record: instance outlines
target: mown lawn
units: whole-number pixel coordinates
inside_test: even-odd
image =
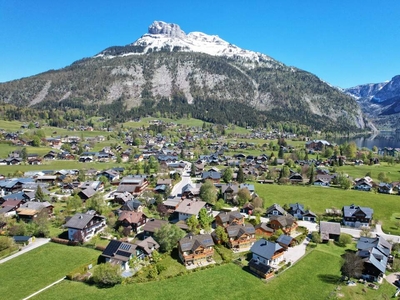
[[[266,206],[267,207],[275,203],[282,205],[299,202],[316,214],[323,214],[326,208],[330,208],[334,207],[340,209],[345,205],[349,205],[353,204],[370,207],[374,209],[374,219],[381,221],[383,230],[392,234],[400,234],[400,230],[395,226],[396,220],[392,215],[400,212],[400,196],[393,195],[377,194],[373,192],[366,192],[350,190],[344,190],[336,188],[329,188],[309,186],[283,185],[266,185],[254,183],[258,195],[263,198]]]
[[[14,299],[21,299],[35,292],[61,278],[76,268],[84,264],[89,264],[99,256],[100,252],[95,250],[81,247],[72,247],[51,243],[44,245],[0,265],[0,298],[9,300]]]
[[[320,245],[296,264],[266,283],[245,270],[233,264],[228,264],[170,279],[153,282],[121,285],[108,289],[101,289],[81,283],[65,281],[38,295],[35,299],[162,299],[191,299],[195,298],[206,299],[261,299],[276,298],[279,293],[279,299],[326,299],[330,296],[336,295],[340,277],[341,256],[345,249],[332,245]],[[357,297],[357,289],[348,290],[348,287],[341,286],[339,291],[342,295],[341,299],[381,299],[382,292],[389,294],[395,290],[385,282],[378,291],[369,289],[363,298],[353,297],[354,292]]]

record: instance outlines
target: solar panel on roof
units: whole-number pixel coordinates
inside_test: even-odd
[[[121,244],[119,248],[122,250],[129,251],[131,247],[131,245],[129,244]]]

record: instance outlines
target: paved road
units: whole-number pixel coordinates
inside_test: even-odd
[[[50,240],[51,239],[43,238],[36,238],[35,241],[28,245],[24,247],[19,251],[16,253],[5,258],[1,260],[0,259],[0,264],[1,264],[14,258],[25,253],[43,245],[49,242]]]
[[[184,170],[182,174],[181,181],[176,184],[175,185],[172,189],[171,194],[171,196],[175,197],[176,196],[179,194],[181,194],[182,190],[183,187],[188,184],[192,184],[192,181],[190,175],[191,163],[186,162],[187,167]]]

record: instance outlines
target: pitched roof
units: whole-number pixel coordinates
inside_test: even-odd
[[[270,218],[270,222],[275,221],[275,220],[280,223],[282,227],[292,226],[295,222],[296,221],[294,217],[290,214],[288,214],[284,216],[271,216]]]
[[[185,199],[179,204],[175,211],[179,213],[183,213],[191,215],[197,215],[201,209],[202,208],[206,205],[206,202],[202,201],[194,201],[189,199]]]
[[[136,249],[136,245],[120,241],[115,240],[111,240],[105,249],[102,254],[102,256],[119,260],[124,261],[129,261],[130,258],[132,254],[134,254]]]
[[[228,212],[221,212],[216,216],[220,218],[223,223],[229,222],[230,223],[236,219],[240,219],[240,220],[244,219],[244,216],[238,211],[232,211]]]
[[[160,245],[151,237],[147,237],[145,240],[141,241],[136,241],[135,244],[137,247],[142,249],[146,254],[146,255],[150,255],[153,251],[159,249],[160,247]]]
[[[127,220],[129,223],[134,224],[139,222],[143,216],[146,217],[142,212],[126,211],[121,211],[119,216],[118,221],[120,221]]]
[[[321,221],[319,227],[321,235],[321,236],[324,235],[324,239],[329,239],[329,234],[331,234],[340,235],[341,231],[341,228],[340,223],[333,222],[329,222]]]
[[[163,220],[155,219],[151,219],[146,222],[146,224],[142,227],[143,231],[151,232],[155,233],[154,232],[159,229],[164,225],[168,224],[168,222]]]
[[[237,239],[246,234],[248,235],[253,234],[255,233],[255,229],[253,225],[249,224],[245,224],[241,225],[231,225],[226,228],[227,232],[229,238],[232,238]]]
[[[283,234],[281,235],[280,235],[276,242],[280,244],[286,245],[289,246],[289,245],[292,241],[294,239],[290,236]]]
[[[250,250],[252,253],[264,258],[271,260],[271,259],[277,251],[281,250],[283,248],[277,243],[271,242],[266,240],[262,238],[254,243]]]
[[[371,219],[374,211],[373,210],[372,208],[367,207],[363,207],[352,204],[352,205],[343,207],[343,211],[344,217],[353,217],[355,213],[360,211],[364,213],[366,216],[366,218]]]
[[[267,223],[263,222],[255,226],[256,231],[258,229],[260,229],[264,231],[273,233],[274,231],[273,229],[267,226]]]
[[[189,251],[193,252],[194,251],[199,247],[201,246],[205,248],[209,247],[214,246],[214,243],[212,238],[210,234],[206,234],[202,235],[196,235],[182,238],[179,242],[179,246],[182,252],[183,251]]]
[[[95,217],[104,219],[104,217],[98,215],[85,213],[77,213],[69,219],[65,225],[65,227],[70,228],[81,229],[85,228],[90,221]]]
[[[304,205],[299,203],[295,203],[293,204],[289,204],[291,211],[294,212],[298,210],[300,210],[302,212],[306,211],[304,209]]]
[[[277,210],[280,214],[284,215],[288,214],[287,213],[280,205],[275,203],[276,204],[274,204],[267,209],[266,214],[269,215],[267,214],[272,214],[272,211]]]

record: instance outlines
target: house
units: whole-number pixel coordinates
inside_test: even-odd
[[[305,213],[304,205],[303,205],[299,203],[295,203],[293,204],[289,204],[289,208],[290,207],[288,211],[290,214],[300,220],[304,219],[303,218],[303,214]]]
[[[186,184],[182,189],[182,191],[181,196],[184,198],[192,198],[200,195],[200,190],[201,184]]]
[[[205,234],[203,235],[199,235],[189,236],[185,237],[179,241],[178,249],[180,258],[184,265],[186,266],[202,264],[204,262],[213,262],[214,247],[214,243],[212,238],[210,234]]]
[[[184,200],[178,204],[178,206],[175,211],[179,214],[179,220],[185,220],[189,218],[193,215],[197,216],[198,218],[198,214],[202,208],[206,206],[207,202],[196,200],[186,199]]]
[[[228,247],[238,251],[250,248],[256,240],[255,235],[255,229],[253,225],[249,224],[243,224],[239,225],[230,225],[225,228],[228,236],[228,241],[227,243]]]
[[[393,193],[393,188],[392,184],[388,183],[381,182],[378,187],[378,192],[381,193],[389,194]]]
[[[362,277],[367,280],[380,281],[383,277],[386,271],[387,264],[391,253],[392,245],[388,242],[382,237],[377,234],[375,238],[364,237],[360,237],[357,243],[357,255],[364,260],[364,269],[362,273]]]
[[[137,199],[132,199],[128,201],[122,205],[121,210],[127,211],[142,212],[143,212],[144,204],[143,206],[142,202]]]
[[[314,184],[315,186],[328,187],[330,186],[330,182],[320,178],[317,178],[314,182]]]
[[[255,231],[257,235],[261,235],[267,237],[272,236],[274,233],[274,229],[268,226],[268,224],[264,222],[261,223],[255,226]]]
[[[209,171],[205,171],[203,172],[201,178],[202,176],[202,181],[205,182],[206,180],[210,180],[215,183],[219,183],[221,179],[221,173],[217,171],[211,170]]]
[[[231,225],[242,225],[244,222],[244,216],[237,211],[231,211],[229,212],[220,212],[215,218],[215,220],[216,224],[225,228]]]
[[[279,236],[276,242],[277,243],[285,250],[286,250],[290,247],[288,246],[293,247],[295,243],[295,242],[294,238],[288,235],[283,234]]]
[[[316,222],[317,220],[317,215],[311,211],[310,210],[306,210],[303,215],[303,221],[307,221]]]
[[[249,203],[245,203],[243,207],[241,209],[241,213],[247,214],[248,215],[252,215],[253,212],[255,207],[254,206],[252,203],[248,202]]]
[[[164,225],[168,224],[168,221],[156,219],[148,219],[144,226],[142,227],[143,233],[144,238],[149,237],[153,237],[155,232],[161,228]]]
[[[303,183],[303,178],[301,174],[297,173],[294,173],[290,175],[288,179],[292,184]]]
[[[284,216],[288,213],[278,204],[273,204],[273,205],[268,208],[267,208],[266,212],[266,216],[268,217],[275,216]]]
[[[343,224],[347,226],[356,227],[365,226],[369,226],[373,217],[373,209],[372,209],[368,207],[361,207],[353,204],[349,206],[345,206],[342,208],[343,218]]]
[[[144,213],[140,212],[130,211],[120,211],[119,216],[117,222],[117,227],[121,226],[125,228],[127,231],[126,233],[128,234],[132,231],[136,233],[140,231],[142,226],[147,222],[147,217]]]
[[[156,184],[157,186],[162,185],[164,185],[168,187],[172,187],[172,179],[158,179]]]
[[[298,226],[296,219],[292,216],[292,215],[288,214],[285,216],[271,216],[270,219],[269,226],[276,231],[277,230],[281,229],[284,233],[289,234],[295,230]]]
[[[326,147],[332,147],[332,145],[328,142],[325,140],[313,140],[311,141],[307,141],[305,145],[306,149],[316,151],[321,151]]]
[[[117,189],[117,192],[128,192],[132,194],[133,195],[138,195],[142,194],[147,187],[148,186],[148,182],[146,178],[142,177],[135,177],[127,176],[129,177],[125,177],[121,180]]]
[[[23,202],[20,200],[7,200],[1,204],[0,213],[0,214],[4,214],[7,217],[16,215],[16,210],[21,206]]]
[[[232,202],[235,198],[236,197],[239,190],[239,185],[230,183],[226,184],[221,185],[221,192],[223,199],[227,202]]]
[[[106,177],[108,180],[108,181],[112,182],[120,179],[118,178],[120,177],[118,172],[114,170],[110,169],[111,170],[102,171],[104,172],[99,173],[97,177],[98,179],[102,176]]]
[[[104,250],[101,255],[104,258],[106,263],[108,262],[114,265],[120,265],[123,270],[129,270],[129,261],[136,256],[136,246],[132,244],[120,241],[115,240],[111,240]]]
[[[29,201],[23,204],[16,210],[17,218],[26,222],[30,222],[37,218],[39,215],[43,214],[43,216],[50,217],[53,213],[53,205],[48,202],[35,202]]]
[[[354,187],[352,187],[356,190],[365,191],[371,191],[372,188],[374,183],[373,184],[373,180],[368,176],[363,177],[365,178],[356,179],[355,182]]]
[[[266,279],[272,277],[274,268],[283,260],[283,256],[284,250],[278,243],[271,242],[266,240],[263,238],[253,244],[250,250],[252,254],[252,257],[248,265],[251,271],[262,277]]]
[[[68,229],[68,239],[72,241],[85,242],[90,239],[103,228],[106,226],[106,220],[104,216],[99,215],[94,211],[89,211],[85,213],[78,213],[71,217],[66,223],[64,227]]]
[[[182,198],[180,197],[169,197],[171,198],[167,198],[164,202],[163,200],[163,204],[167,209],[170,213],[173,213],[182,201]]]
[[[129,201],[133,200],[134,198],[134,196],[130,193],[126,191],[124,192],[115,192],[114,195],[114,200],[113,198],[112,202],[117,203],[121,205],[123,205]]]
[[[154,250],[158,250],[161,246],[152,238],[154,237],[146,237],[145,239],[141,241],[139,240],[135,241],[136,250],[136,254],[139,259],[143,259],[146,257],[151,257]]]
[[[329,240],[333,240],[338,241],[341,233],[341,228],[340,223],[331,222],[327,222],[321,221],[319,227],[320,234],[322,242],[328,242]]]

